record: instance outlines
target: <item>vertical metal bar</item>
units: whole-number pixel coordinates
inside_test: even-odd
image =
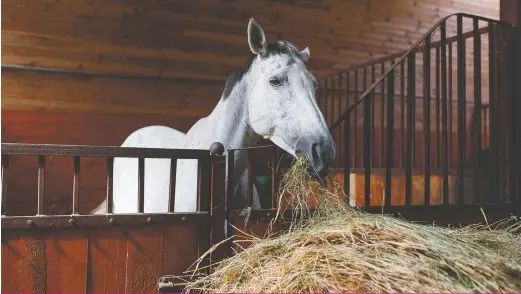
[[[350,205],[350,164],[349,160],[350,146],[349,137],[350,139],[350,121],[351,117],[350,112],[348,112],[344,122],[344,148],[345,152],[344,161],[344,187],[345,199],[346,205]]]
[[[435,72],[436,84],[435,88],[436,104],[436,125],[435,129],[436,135],[436,145],[435,160],[435,164],[436,168],[440,169],[440,152],[441,148],[440,147],[441,143],[440,132],[440,87],[441,89],[440,80],[440,47],[436,47],[436,57]]]
[[[80,157],[78,156],[74,156],[73,163],[73,173],[74,171],[73,180],[73,193],[72,210],[72,214],[78,214],[79,212],[79,200],[80,178]]]
[[[489,148],[492,157],[491,160],[494,164],[491,175],[491,192],[494,193],[499,191],[499,170],[498,166],[499,158],[498,153],[497,124],[498,120],[497,105],[497,85],[496,81],[497,75],[496,50],[496,35],[495,33],[496,25],[490,22],[488,23],[489,35],[489,106],[489,124],[490,122],[489,131],[490,143]]]
[[[407,152],[406,173],[406,206],[410,206],[412,197],[412,172],[414,155],[413,136],[414,138],[415,126],[414,116],[415,108],[415,92],[416,88],[415,75],[415,57],[414,53],[410,53],[407,58],[408,65],[407,66],[407,85],[408,89],[407,98],[407,104],[408,108],[407,113],[407,138],[406,142],[407,146],[406,148]]]
[[[400,110],[400,129],[401,133],[400,138],[401,141],[400,146],[400,169],[401,167],[402,169],[405,164],[405,155],[404,157],[405,149],[405,71],[404,67],[405,62],[403,60],[400,65],[400,105],[401,103]]]
[[[353,162],[354,167],[359,167],[357,166],[358,150],[358,107],[357,105],[354,109],[354,117],[353,121],[354,133],[354,140],[353,138],[354,143]],[[357,100],[359,96],[358,87],[358,69],[355,69],[354,83],[354,87],[355,97],[354,101],[358,101]]]
[[[373,91],[371,99],[371,132],[372,140],[373,144],[371,144],[371,166],[375,166],[376,149],[375,146],[376,138],[375,125],[376,125],[375,121],[376,117],[375,113],[376,109],[376,101],[375,96]],[[376,76],[375,69],[376,71],[375,65],[371,65],[371,84],[375,82],[376,78]]]
[[[330,124],[334,123],[335,119],[334,114],[335,113],[334,108],[336,92],[335,91],[335,86],[334,77],[330,77],[331,81],[331,90],[330,101],[331,99],[330,106]]]
[[[351,131],[350,129],[348,130],[344,130],[344,135],[349,136],[344,139],[346,146],[344,146],[345,152],[345,156],[347,157],[351,156],[350,151],[352,150],[351,145],[353,140],[351,140]],[[346,72],[346,112],[348,108],[349,110],[351,96],[350,89],[351,88],[350,83],[350,71]],[[343,127],[347,127],[351,128],[351,125],[350,121]],[[349,163],[349,164],[353,164],[353,161],[349,159],[345,161]],[[349,118],[345,118],[347,120],[352,118],[351,111],[349,114]]]
[[[457,71],[458,75],[458,168],[457,173],[458,179],[458,203],[463,205],[464,199],[464,169],[465,165],[466,131],[465,125],[466,115],[465,103],[466,95],[466,68],[465,40],[463,37],[462,15],[457,15],[457,35],[458,67]]]
[[[113,203],[113,173],[114,157],[107,157],[107,191],[106,196],[107,210],[107,214],[108,214],[112,213]]]
[[[175,212],[175,199],[176,183],[177,163],[177,158],[171,158],[170,161],[170,172],[169,193],[169,212]]]
[[[441,28],[441,84],[442,106],[442,126],[443,148],[443,169],[442,173],[443,183],[442,190],[443,200],[443,204],[448,205],[449,203],[448,185],[449,157],[448,135],[447,124],[448,123],[447,118],[448,105],[447,96],[447,55],[446,28],[446,20],[441,25],[440,30]]]
[[[276,154],[277,146],[275,145],[270,149],[271,155],[271,164],[272,168],[271,183],[271,192],[272,190],[271,199],[271,208],[276,208],[277,206],[277,190],[278,186],[276,182],[277,164],[277,159]]]
[[[374,97],[374,94],[370,95],[364,99],[363,110],[364,114],[363,125],[363,145],[364,143],[363,152],[364,175],[364,185],[365,189],[364,194],[364,205],[366,208],[371,206],[370,201],[371,197],[370,190],[371,167],[370,156],[371,145],[370,122],[370,103],[371,103],[370,99]]]
[[[380,167],[382,167],[383,169],[384,163],[384,150],[385,142],[384,133],[385,111],[385,79],[381,81],[381,105],[380,109],[381,109],[380,117],[381,121],[380,130],[380,142],[379,146],[380,150]],[[381,64],[381,72],[382,76],[385,70],[385,64],[383,61]]]
[[[430,70],[431,72],[431,36],[429,33],[425,39],[423,58],[423,73],[424,77],[423,86],[423,111],[424,115],[423,120],[424,146],[424,205],[430,205],[430,174],[431,152],[431,147],[430,138],[431,134],[430,127],[431,122],[430,117],[431,111],[430,107],[431,103],[430,93],[431,89],[430,87],[431,81]]]
[[[233,231],[234,229],[230,222],[231,222],[231,215],[232,205],[231,201],[233,196],[234,188],[235,177],[234,170],[235,157],[234,150],[228,150],[226,158],[226,170],[225,205],[226,215],[225,224],[226,228],[225,233],[225,239],[228,239],[229,237],[234,235]],[[231,256],[233,253],[233,241],[230,239],[225,246],[226,250],[226,256]]]
[[[364,66],[362,71],[363,75],[362,84],[363,90],[364,92],[367,88],[367,67]],[[369,117],[364,117],[364,122],[366,119],[371,120],[371,118]],[[367,99],[371,100],[371,98],[370,96],[365,99]],[[363,134],[363,136],[366,136],[366,134]],[[370,133],[367,134],[370,135]],[[370,159],[371,161],[371,158]]]
[[[479,31],[478,19],[473,19],[474,41],[474,109],[473,114],[474,112],[473,125],[470,127],[473,127],[475,132],[473,140],[474,138],[474,152],[475,156],[474,160],[474,169],[473,173],[475,192],[478,195],[474,195],[481,203],[483,194],[480,190],[477,184],[480,180],[479,169],[480,162],[481,144],[482,139],[481,136],[481,107],[482,103],[481,90],[481,35]]]
[[[6,215],[7,211],[7,193],[9,169],[9,164],[10,156],[6,154],[2,154],[1,158],[2,158],[1,166],[2,168],[2,188],[1,209],[1,213],[2,215]]]
[[[386,165],[385,188],[385,206],[391,206],[391,195],[392,189],[391,185],[392,181],[392,172],[394,153],[394,95],[395,97],[394,88],[394,70],[389,72],[387,84],[387,132],[386,157],[387,161]]]
[[[343,99],[342,84],[342,74],[338,74],[338,106],[338,112],[337,119],[338,117],[339,119],[343,112],[343,107],[342,109],[343,104],[342,97]],[[341,151],[343,151],[342,144],[343,142],[342,137],[341,126],[340,124],[337,128],[337,142],[338,154],[336,158],[337,163],[336,167],[340,167],[341,160]]]
[[[328,101],[329,93],[328,82],[328,78],[325,78],[324,83],[324,90],[325,94],[323,100],[324,98],[324,103],[323,108],[324,114],[326,121],[328,124],[328,126],[330,122],[329,119],[329,115],[328,110],[329,112]]]
[[[451,42],[448,47],[449,51],[448,52],[449,57],[448,58],[448,103],[449,101],[448,110],[448,123],[449,127],[448,128],[449,132],[448,137],[449,141],[448,152],[448,165],[450,169],[454,168],[453,157],[453,99],[453,59],[452,50],[453,46]]]
[[[253,205],[253,182],[252,167],[253,169],[252,163],[253,153],[253,149],[248,149],[247,152],[247,166],[248,170],[247,174],[248,182],[247,199],[247,203],[248,207],[252,207]]]
[[[143,213],[144,211],[144,194],[145,180],[144,176],[145,172],[145,158],[141,157],[138,160],[138,213]]]
[[[43,215],[44,213],[45,191],[45,171],[46,157],[42,155],[38,156],[38,204],[37,215]]]

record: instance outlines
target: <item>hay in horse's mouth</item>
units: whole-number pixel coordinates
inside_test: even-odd
[[[293,219],[291,228],[277,237],[253,238],[251,246],[217,265],[213,273],[188,284],[185,290],[209,292],[407,292],[469,292],[473,291],[492,292],[521,291],[521,222],[515,219],[502,222],[503,228],[495,230],[475,226],[452,229],[417,224],[386,216],[363,213],[345,204],[342,190],[337,183],[328,189],[322,188],[306,174],[305,161],[299,158],[284,176],[284,184],[279,199],[282,207],[290,207],[301,213]],[[312,211],[310,203],[318,204],[318,209]]]

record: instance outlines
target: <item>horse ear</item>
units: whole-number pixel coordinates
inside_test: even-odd
[[[250,49],[253,53],[259,55],[263,55],[267,53],[267,43],[264,32],[258,23],[252,17],[248,24],[247,34],[248,36],[248,41]]]
[[[307,62],[309,60],[310,56],[310,51],[308,47],[307,47],[298,53],[300,54],[300,55],[304,62]]]

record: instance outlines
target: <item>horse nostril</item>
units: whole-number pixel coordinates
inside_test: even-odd
[[[319,157],[319,152],[320,148],[317,143],[312,143],[311,148],[312,158],[314,159],[318,159]]]

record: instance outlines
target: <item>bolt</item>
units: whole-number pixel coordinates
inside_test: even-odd
[[[186,221],[186,217],[183,216],[181,219],[182,221]]]
[[[27,223],[28,226],[33,226],[34,225],[34,221],[32,220],[28,220]]]
[[[272,216],[270,215],[272,214],[268,212],[266,215],[268,217]]]
[[[110,224],[115,224],[115,222],[113,218],[112,217],[108,219],[110,220],[108,220]]]
[[[152,218],[150,217],[149,216],[146,220],[146,221],[149,225],[152,221]]]
[[[75,224],[75,220],[71,218],[72,219],[68,219],[70,220],[68,221],[70,225],[74,225]]]

